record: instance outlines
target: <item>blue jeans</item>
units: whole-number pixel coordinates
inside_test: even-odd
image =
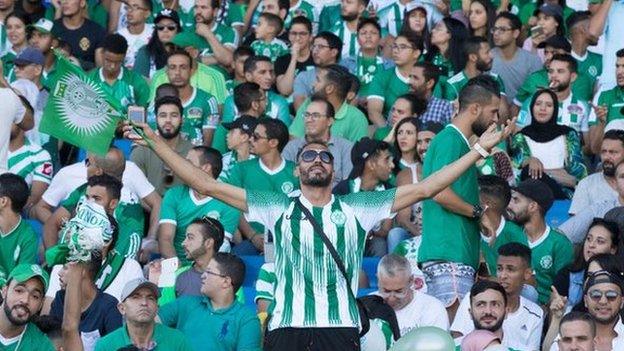
[[[393,253],[396,248],[401,241],[408,239],[412,236],[408,231],[401,227],[395,227],[390,230],[387,237],[387,245],[388,253]]]

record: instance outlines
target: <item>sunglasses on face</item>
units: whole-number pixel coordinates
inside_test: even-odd
[[[592,300],[597,302],[601,300],[603,296],[610,302],[612,302],[616,300],[620,295],[620,293],[614,290],[600,291],[602,290],[589,290],[588,295]]]
[[[332,164],[333,162],[333,156],[330,152],[326,151],[306,150],[301,155],[301,160],[305,162],[313,162],[318,156],[322,162],[328,164]]]
[[[166,29],[170,31],[174,31],[177,30],[177,26],[173,25],[156,25],[156,29],[159,31],[164,31]]]

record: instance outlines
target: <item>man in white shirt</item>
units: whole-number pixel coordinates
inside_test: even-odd
[[[520,295],[524,284],[532,276],[531,261],[531,251],[527,246],[517,243],[509,243],[500,247],[498,251],[499,255],[497,261],[497,278],[506,295],[505,302],[506,312],[502,314],[490,311],[480,312],[480,308],[475,308],[476,304],[475,298],[479,296],[478,290],[485,293],[487,289],[472,287],[477,294],[471,292],[470,296],[465,296],[460,305],[454,321],[450,329],[458,344],[464,337],[475,329],[486,329],[496,333],[501,333],[503,345],[509,348],[528,351],[533,350],[539,350],[543,323],[543,311],[539,306]],[[486,323],[478,318],[487,319],[489,314],[490,321],[500,316],[500,324],[492,322]]]
[[[392,307],[395,312],[400,331],[401,336],[405,335],[413,329],[425,326],[434,326],[446,330],[450,327],[445,307],[441,302],[434,297],[421,292],[412,290],[413,282],[412,270],[409,261],[404,257],[393,254],[388,254],[380,260],[377,270],[377,274],[379,289],[375,294],[381,296],[388,305]]]
[[[587,313],[573,311],[562,318],[559,328],[559,332],[560,336],[557,342],[560,351],[573,351],[577,350],[590,351],[595,351],[595,343],[594,339],[596,335],[596,326],[592,317]]]
[[[139,49],[148,43],[153,33],[153,25],[145,23],[152,11],[152,3],[148,0],[129,0],[125,3],[126,11],[127,11],[126,18],[127,22],[126,26],[118,31],[118,34],[122,35],[126,40],[128,44],[127,52],[124,61],[124,66],[130,69],[133,69],[136,54]]]
[[[0,102],[0,125],[2,126],[0,129],[0,174],[5,173],[8,169],[7,161],[8,157],[11,125],[15,123],[21,129],[25,131],[30,130],[34,124],[32,108],[26,107],[21,99],[9,86],[3,76],[2,70],[0,67]]]

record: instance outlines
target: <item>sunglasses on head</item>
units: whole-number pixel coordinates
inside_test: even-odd
[[[328,164],[332,164],[334,159],[332,154],[330,152],[326,151],[306,150],[301,154],[300,159],[305,162],[313,162],[318,156],[322,162]]]

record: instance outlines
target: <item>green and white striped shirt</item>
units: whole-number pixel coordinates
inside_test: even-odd
[[[23,146],[13,152],[9,151],[8,158],[8,164],[9,172],[16,174],[24,178],[28,185],[31,186],[33,181],[40,181],[49,184],[51,181],[53,173],[53,168],[50,155],[47,151],[43,149],[37,144],[32,144],[25,138]]]
[[[364,192],[342,196],[333,196],[330,202],[322,207],[314,207],[304,196],[300,197],[302,203],[321,225],[343,261],[351,282],[350,288],[346,283],[320,236],[316,235],[310,222],[304,218],[301,211],[295,205],[295,199],[278,192],[247,191],[248,221],[260,222],[274,234],[275,252],[275,280],[274,299],[270,311],[272,316],[269,325],[269,330],[288,327],[320,328],[325,327],[359,327],[359,316],[356,302],[351,300],[346,289],[351,288],[355,295],[357,290],[358,280],[367,233],[381,220],[392,217],[391,209],[395,196],[395,189],[386,191]]]

